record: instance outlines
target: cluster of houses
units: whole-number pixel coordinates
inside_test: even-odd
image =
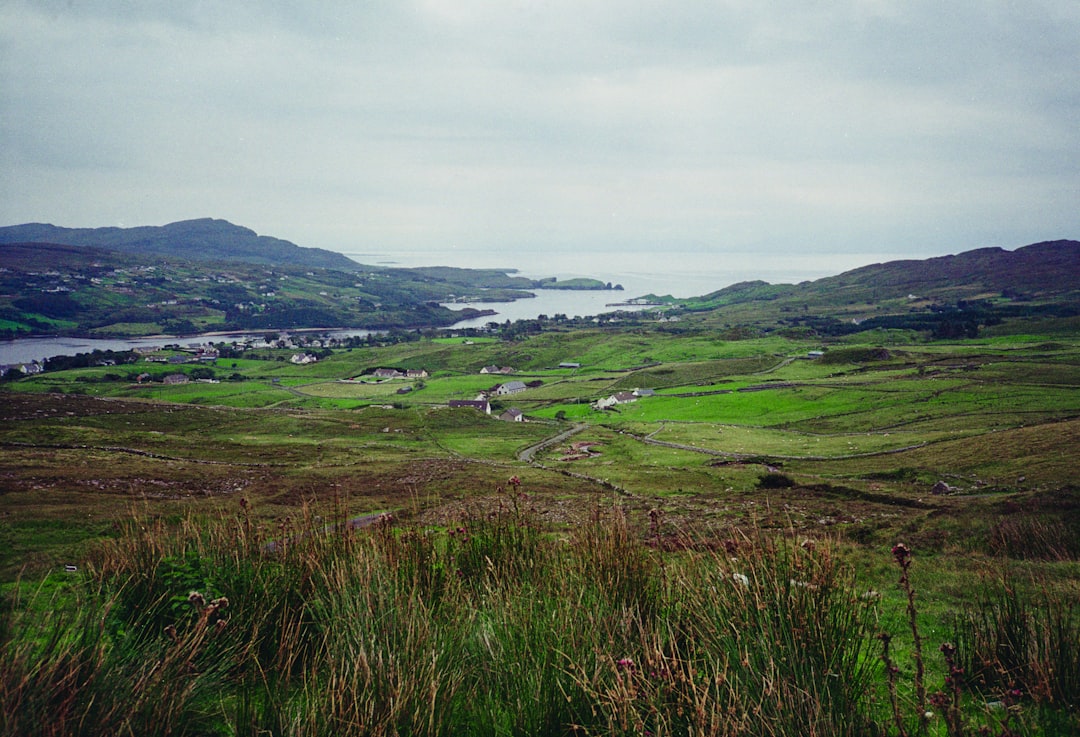
[[[641,398],[655,395],[655,390],[647,388],[639,388],[629,392],[621,392],[599,399],[591,404],[592,408],[598,410],[604,410],[609,409],[621,404],[625,404],[634,402]]]
[[[194,363],[211,363],[217,361],[220,356],[218,349],[210,345],[197,346],[193,351],[167,355],[159,355],[160,348],[144,349],[137,348],[134,352],[143,354],[143,361],[151,363],[164,363],[175,365]]]
[[[9,371],[13,370],[26,376],[39,374],[44,371],[44,364],[36,360],[24,363],[6,364],[0,365],[0,375],[7,375]]]
[[[391,368],[377,368],[372,373],[373,377],[383,379],[394,379],[403,378],[418,379],[427,378],[429,375],[427,371],[422,369],[409,369],[405,371],[401,371]]]
[[[486,391],[482,392],[473,400],[450,400],[447,404],[451,407],[466,407],[474,409],[488,415],[492,415],[492,410],[489,397],[494,396],[502,397],[514,395],[523,392],[532,387],[538,386],[543,382],[537,381],[528,384],[518,379],[501,383]],[[511,407],[498,415],[498,419],[510,422],[526,422],[524,414],[519,408]],[[492,365],[483,367],[479,372],[486,375],[491,374],[507,375],[515,373],[512,367],[500,367]]]
[[[488,415],[493,414],[489,400],[482,395],[474,400],[450,400],[447,405],[452,408],[459,408],[464,407],[474,409]],[[519,409],[515,407],[511,407],[499,415],[498,419],[511,422],[525,422],[524,413]]]
[[[489,397],[493,395],[501,397],[514,395],[525,391],[532,386],[538,386],[543,382],[537,381],[528,384],[519,380],[513,380],[496,385],[491,389],[480,393],[474,400],[449,400],[449,407],[470,407],[489,415],[492,413]],[[525,422],[524,413],[518,408],[512,407],[498,416],[500,420],[515,422]],[[505,373],[501,369],[498,373]],[[481,373],[493,373],[485,371]]]

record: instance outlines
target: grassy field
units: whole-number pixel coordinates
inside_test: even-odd
[[[494,589],[473,589],[474,614],[447,608],[446,629],[481,650],[434,645],[443,692],[435,718],[419,702],[353,730],[344,701],[323,705],[334,717],[309,733],[574,734],[570,722],[584,724],[581,734],[684,734],[707,725],[671,716],[697,702],[717,733],[799,734],[795,726],[753,731],[750,679],[727,691],[641,681],[617,664],[622,658],[687,674],[732,672],[734,649],[681,640],[676,628],[702,625],[660,616],[698,601],[741,554],[715,553],[762,534],[760,553],[782,544],[826,548],[846,602],[872,589],[880,594],[870,623],[858,624],[852,678],[871,678],[873,698],[828,706],[820,734],[975,734],[979,724],[1006,734],[984,703],[1014,697],[1008,728],[1019,734],[1069,734],[1077,725],[1077,711],[1045,696],[1060,684],[1028,680],[1016,698],[989,665],[956,696],[943,687],[949,667],[936,648],[946,640],[957,642],[970,667],[998,613],[995,602],[1022,607],[1033,638],[1048,636],[1042,616],[1058,616],[1065,633],[1080,613],[1047,603],[1080,600],[1080,494],[1075,485],[1075,448],[1080,446],[1080,339],[1062,333],[1007,335],[942,344],[890,333],[891,344],[845,340],[830,344],[774,337],[734,340],[661,332],[588,330],[543,334],[510,342],[440,338],[342,351],[309,366],[295,366],[271,350],[210,366],[218,383],[138,384],[139,364],[51,372],[5,384],[0,414],[0,570],[12,612],[20,611],[28,582],[44,580],[64,598],[96,592],[93,607],[117,607],[138,561],[177,558],[205,519],[234,525],[238,508],[265,540],[304,521],[392,513],[395,521],[376,536],[357,531],[356,545],[372,545],[371,569],[433,546],[401,582],[433,581],[448,571],[446,552],[460,543],[449,531],[528,513],[484,534],[510,547],[473,550],[475,565],[514,568]],[[541,620],[559,616],[565,589],[548,588],[534,600],[504,595],[530,565],[537,569],[525,592],[572,577],[619,534],[621,557],[648,572],[604,584],[613,596],[656,591],[655,604],[633,599],[634,638],[611,651],[608,630],[553,633],[555,646],[535,649]],[[319,671],[316,681],[289,680],[278,664],[257,663],[279,681],[238,689],[234,670],[217,681],[227,694],[215,709],[229,726],[201,733],[255,733],[240,723],[290,735],[311,704],[303,696],[349,680],[315,654],[363,634],[328,627],[292,656]],[[339,606],[359,606],[360,573],[317,551],[300,568],[327,578],[304,621],[326,621]],[[928,652],[918,657],[891,548],[902,541],[918,553],[919,612]],[[166,606],[169,579],[231,597],[262,564],[256,555],[243,575],[203,571],[193,578],[161,579],[142,607]],[[504,664],[531,648],[543,653],[536,668],[511,671],[537,691],[516,692],[496,674],[473,670],[482,651]],[[493,397],[493,415],[445,406],[511,380],[541,383],[512,397]],[[923,657],[933,691],[947,694],[931,723],[922,724],[914,664]],[[890,631],[902,719],[893,716],[888,673],[873,634]],[[151,526],[180,551],[131,547],[132,520]],[[601,412],[589,403],[637,387],[657,393]],[[209,560],[244,560],[234,538],[198,549]],[[420,672],[423,658],[403,633],[387,651]],[[378,367],[425,369],[427,378],[375,381],[369,373]],[[364,689],[413,688],[397,675],[372,671]],[[530,706],[540,694],[564,694],[575,711]],[[746,569],[763,581],[778,558],[751,559]],[[527,422],[501,422],[494,415],[511,405],[525,410]],[[30,652],[18,646],[4,666],[18,674]],[[385,590],[385,596],[419,606],[409,588]],[[793,693],[806,687],[809,671],[785,675]],[[265,570],[266,597],[288,582]],[[513,367],[510,377],[478,373],[490,364]],[[869,612],[837,604],[836,616],[861,617]],[[577,533],[601,517],[606,525],[581,538]],[[102,550],[128,551],[105,567]],[[229,659],[255,645],[237,640]],[[684,571],[693,585],[669,590]],[[575,605],[620,608],[625,600]],[[420,728],[420,713],[445,726]],[[750,721],[724,721],[729,707]],[[65,563],[86,572],[65,579]],[[205,709],[205,698],[192,696],[191,709]],[[407,626],[423,628],[420,610]]]

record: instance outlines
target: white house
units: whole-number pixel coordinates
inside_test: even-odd
[[[499,417],[499,419],[504,421],[519,422],[524,422],[524,416],[521,410],[517,408],[511,408],[503,412]]]
[[[459,407],[469,407],[480,411],[490,416],[491,412],[490,403],[486,400],[450,400],[447,405],[452,408]]]
[[[592,403],[592,408],[600,410],[606,409],[618,405],[637,401],[638,397],[634,394],[630,392],[620,392],[600,399]]]
[[[495,393],[502,396],[516,394],[525,391],[528,387],[521,381],[511,381],[499,385],[496,389]]]

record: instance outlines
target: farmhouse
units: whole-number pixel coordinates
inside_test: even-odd
[[[306,353],[299,353],[293,355],[290,360],[292,364],[305,365],[313,363],[318,360],[316,356]]]
[[[4,365],[0,366],[0,374],[6,374],[10,371],[15,371],[27,375],[32,375],[42,373],[45,366],[36,360],[27,363]]]
[[[424,378],[428,378],[429,375],[427,371],[422,369],[408,369],[405,374],[407,378],[415,378],[419,379]]]
[[[189,383],[190,379],[186,374],[180,373],[176,373],[165,376],[162,381],[163,384],[172,385],[176,385]]]
[[[600,410],[608,409],[617,405],[637,401],[638,397],[634,394],[630,392],[620,392],[593,402],[591,406],[595,409]]]
[[[527,388],[524,382],[518,381],[511,381],[499,385],[495,390],[495,393],[502,396],[516,394],[525,391]]]
[[[395,369],[389,368],[378,368],[372,374],[377,378],[391,379],[396,378],[401,378],[405,375]]]
[[[524,417],[523,412],[517,408],[511,408],[503,412],[499,417],[500,420],[514,422],[524,422]]]
[[[450,400],[447,405],[452,408],[461,407],[471,407],[489,415],[491,414],[491,408],[489,402],[486,400]]]

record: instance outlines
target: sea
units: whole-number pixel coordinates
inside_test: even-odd
[[[363,265],[403,267],[441,266],[498,269],[535,279],[555,276],[558,280],[585,276],[624,287],[620,290],[585,291],[569,290],[535,290],[536,297],[512,302],[449,304],[450,309],[476,308],[494,310],[496,315],[460,321],[452,328],[479,327],[488,323],[532,319],[540,315],[564,314],[570,317],[587,317],[622,309],[641,309],[619,305],[633,298],[648,295],[687,297],[701,296],[738,282],[759,279],[775,283],[795,283],[837,273],[866,263],[865,255],[846,254],[833,257],[787,255],[778,259],[751,253],[731,253],[721,254],[685,251],[632,252],[628,253],[583,251],[500,254],[492,251],[446,248],[435,251],[414,250],[394,253],[344,252],[348,256]],[[194,345],[262,336],[266,331],[251,333],[210,334],[202,336],[161,336],[135,339],[27,338],[0,342],[0,365],[13,365],[56,356],[90,352],[94,350],[125,350],[169,344]],[[368,334],[365,330],[325,331],[340,336]]]

